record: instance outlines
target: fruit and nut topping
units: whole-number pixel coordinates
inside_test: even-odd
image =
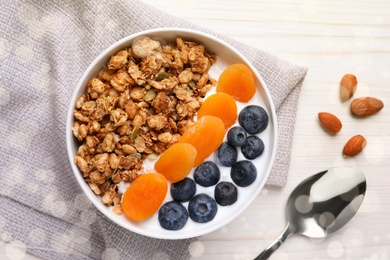
[[[249,136],[241,147],[242,154],[243,154],[246,159],[252,160],[258,157],[263,153],[265,146],[262,140],[257,136]]]
[[[207,97],[198,111],[197,120],[183,134],[178,143],[173,145],[162,153],[154,165],[156,171],[166,176],[171,182],[170,194],[173,200],[162,205],[158,213],[158,219],[161,227],[168,230],[178,230],[183,228],[189,219],[198,223],[205,223],[213,220],[218,212],[218,207],[225,207],[233,204],[239,199],[240,189],[252,185],[257,177],[257,170],[254,164],[250,161],[260,156],[264,150],[264,144],[258,135],[268,126],[268,115],[262,107],[255,105],[245,105],[238,114],[236,101],[228,93],[218,92]],[[186,145],[196,150],[196,157],[194,161],[187,151],[175,148],[181,145]],[[243,157],[249,160],[237,160],[240,150]],[[246,119],[238,122],[239,125],[234,125],[240,116]],[[222,174],[221,169],[230,168],[230,173],[226,172]],[[213,153],[213,160],[206,160]],[[188,171],[192,166],[194,171]],[[204,190],[208,190],[207,195]]]
[[[194,170],[192,177],[183,177],[184,179],[171,184],[171,196],[175,202],[188,203],[188,212],[191,220],[200,223],[205,223],[214,219],[219,206],[226,207],[234,204],[238,199],[240,193],[239,189],[247,187],[253,184],[257,178],[257,170],[251,160],[258,158],[263,153],[265,146],[259,136],[248,133],[242,126],[249,126],[246,124],[247,120],[238,125],[231,127],[228,131],[226,137],[227,141],[221,143],[218,149],[214,151],[214,161],[205,160],[198,166]],[[225,132],[222,125],[216,128],[211,123],[208,128],[209,131],[202,134],[202,128],[195,127],[196,131],[192,131],[190,127],[187,131],[197,140],[191,142],[196,146],[198,151],[208,150],[211,142],[206,135],[214,135],[214,132]],[[269,118],[264,109],[255,105],[247,105],[239,112],[252,115],[251,111],[256,111],[255,116],[249,120],[251,126],[256,123],[261,125],[260,133],[267,127]],[[173,227],[160,220],[161,212],[159,212],[160,225],[165,229],[174,230],[181,228],[184,220],[183,214],[179,210],[171,215],[173,224],[176,220],[178,224]],[[213,188],[213,197],[209,194],[203,192],[197,193],[197,184],[201,189],[208,188]],[[183,160],[177,163],[180,167],[185,161],[185,153],[176,156]],[[230,168],[230,173],[227,175],[222,175],[220,167],[225,168]],[[249,160],[237,160],[240,150],[242,155]],[[212,116],[206,115],[201,117],[194,125],[208,117],[215,118]],[[222,115],[225,119],[233,116],[226,115]],[[204,142],[200,137],[204,137],[208,141]],[[214,112],[216,108],[207,109]],[[188,141],[192,140],[192,137],[185,140]],[[162,154],[168,153],[170,148]],[[224,181],[228,178],[232,181]],[[216,107],[219,108],[218,101]],[[172,167],[176,169],[177,165]],[[183,137],[187,135],[185,132]]]
[[[235,147],[239,147],[243,145],[245,143],[247,136],[245,129],[240,126],[234,126],[228,131],[227,135],[227,139],[228,143]]]
[[[250,185],[254,182],[257,177],[257,170],[253,163],[252,162],[247,160],[242,160],[244,161],[239,161],[234,164],[231,169],[231,177],[234,183],[239,186],[242,187],[246,187]]]
[[[215,188],[214,196],[217,203],[222,206],[228,206],[234,204],[237,200],[238,196],[238,192],[237,188],[233,183],[229,182],[220,182]]]
[[[204,45],[177,38],[175,43],[163,45],[158,41],[147,38],[137,41],[130,47],[120,51],[111,57],[106,67],[102,68],[97,77],[89,80],[86,86],[86,92],[75,102],[73,134],[80,143],[77,153],[74,160],[92,191],[96,194],[102,196],[102,202],[107,206],[115,205],[114,212],[121,214],[120,201],[121,196],[117,191],[117,184],[123,181],[130,182],[137,178],[143,167],[143,160],[149,156],[154,156],[163,152],[173,144],[177,143],[181,136],[192,123],[193,119],[201,105],[206,94],[216,84],[216,80],[209,77],[208,70],[215,61],[215,57],[206,52]]]
[[[190,200],[196,193],[196,184],[194,180],[190,178],[187,177],[182,180],[178,182],[174,183],[172,183],[170,189],[170,193],[173,199],[178,202],[186,202]]]
[[[257,179],[257,169],[250,160],[260,157],[264,150],[264,144],[258,135],[266,129],[269,120],[267,112],[260,106],[246,103],[255,95],[256,91],[254,75],[249,67],[243,64],[232,64],[224,70],[217,81],[209,77],[208,72],[211,65],[216,61],[216,57],[207,53],[203,45],[178,38],[174,44],[163,45],[158,41],[146,37],[113,55],[107,64],[99,73],[97,77],[88,81],[85,93],[77,100],[74,112],[73,134],[81,144],[74,159],[84,178],[94,193],[101,196],[103,204],[113,207],[113,211],[118,214],[124,213],[132,221],[144,221],[157,213],[161,228],[168,230],[178,230],[183,228],[189,219],[198,223],[205,223],[214,219],[220,207],[230,206],[239,199],[240,189],[251,185]],[[117,189],[120,182],[130,182],[129,186],[122,196]],[[154,169],[145,173],[144,164],[145,159],[152,159]],[[230,173],[221,174],[220,167],[228,167]],[[203,100],[211,88],[217,91]],[[243,108],[239,112],[237,102],[241,102]],[[247,160],[238,160],[240,153]],[[206,160],[214,153],[213,161]],[[168,192],[172,199],[167,201]]]
[[[250,134],[258,134],[262,132],[267,126],[269,121],[268,116],[266,112],[262,107],[254,105],[249,105],[244,108],[240,113],[238,119],[240,125]]]
[[[195,169],[193,177],[196,183],[204,187],[209,187],[214,185],[218,183],[220,179],[220,172],[219,168],[214,162],[210,161],[205,161],[207,162],[204,162],[199,166]]]
[[[233,97],[236,100],[240,102],[247,102],[256,94],[255,79],[252,70],[248,66],[244,64],[232,64],[225,69],[221,74],[218,80],[216,91],[226,93]]]
[[[209,196],[209,195],[202,193],[201,194],[195,195],[189,202],[188,207],[189,217],[194,221],[200,223],[205,223],[211,221],[215,216],[217,214],[218,208],[217,204],[214,199]]]
[[[162,174],[156,173],[148,173],[139,175],[139,177],[134,180],[126,191],[123,196],[121,207],[128,218],[137,221],[141,221],[150,218],[160,207],[162,203],[166,196],[168,189],[168,183],[166,179]],[[149,195],[153,194],[153,196]]]
[[[158,212],[158,219],[160,224],[162,228],[169,230],[178,230],[182,229],[187,222],[189,214],[188,213],[187,209],[180,203],[176,201],[170,201],[161,206],[161,207]]]
[[[237,161],[238,155],[237,148],[233,146],[227,142],[223,142],[216,152],[217,155],[216,158],[220,165],[228,167],[230,167]]]

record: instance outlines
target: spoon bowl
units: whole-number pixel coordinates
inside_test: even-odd
[[[294,234],[299,234],[314,238],[323,238],[333,233],[342,227],[355,215],[363,200],[366,189],[366,180],[364,175],[361,171],[351,167],[336,167],[316,174],[302,181],[292,192],[287,200],[286,209],[286,214],[287,226],[281,235],[254,260],[268,259],[281,245],[288,237]]]

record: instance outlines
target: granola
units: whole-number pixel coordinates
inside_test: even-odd
[[[104,205],[113,206],[113,212],[121,214],[121,195],[118,191],[118,183],[123,181],[130,182],[135,179],[143,168],[143,161],[147,158],[154,158],[178,141],[183,132],[193,123],[193,118],[200,107],[207,92],[216,85],[216,80],[209,77],[208,72],[211,65],[215,63],[216,57],[207,53],[204,45],[177,38],[175,43],[163,45],[158,41],[146,37],[134,43],[131,47],[120,51],[111,57],[106,67],[102,68],[97,77],[89,80],[86,86],[86,92],[76,100],[74,114],[73,135],[81,142],[74,160],[92,191],[101,197]]]

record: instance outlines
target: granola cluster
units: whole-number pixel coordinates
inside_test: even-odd
[[[76,103],[74,113],[75,121],[73,127],[73,135],[81,142],[74,160],[92,191],[102,197],[102,204],[109,206],[114,206],[113,211],[118,214],[122,213],[120,205],[122,195],[118,191],[118,185],[121,181],[130,182],[135,179],[143,168],[142,163],[145,158],[156,157],[171,145],[177,142],[189,125],[193,123],[193,118],[200,106],[206,93],[216,84],[215,80],[209,77],[208,70],[215,61],[215,57],[207,53],[203,45],[177,38],[175,44],[163,45],[158,41],[146,37],[134,43],[131,48],[123,50],[112,56],[107,65],[99,73],[97,77],[88,81],[86,88],[86,93],[79,97]]]

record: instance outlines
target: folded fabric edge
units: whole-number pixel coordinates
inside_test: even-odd
[[[287,182],[289,169],[291,158],[291,151],[293,142],[293,138],[295,126],[296,116],[298,109],[299,96],[303,83],[304,77],[295,87],[289,94],[285,100],[281,105],[277,113],[278,121],[278,143],[277,152],[272,170],[266,184],[272,186],[284,187]]]

